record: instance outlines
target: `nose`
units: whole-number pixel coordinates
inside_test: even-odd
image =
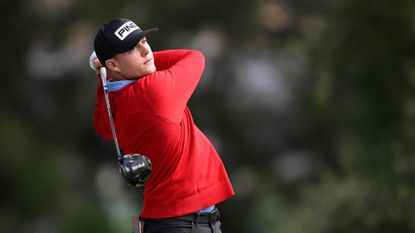
[[[150,51],[148,47],[140,43],[138,43],[137,46],[138,50],[139,50],[141,55],[144,56],[146,56],[149,52]]]

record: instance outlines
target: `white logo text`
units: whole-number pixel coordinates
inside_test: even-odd
[[[133,32],[133,31],[141,29],[133,22],[131,21],[125,23],[116,30],[114,34],[121,40],[123,40],[130,34]]]

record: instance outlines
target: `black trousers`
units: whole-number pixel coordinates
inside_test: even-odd
[[[143,225],[143,233],[221,233],[220,212],[215,208],[211,213],[196,213],[178,217],[174,218],[156,219],[145,219],[141,218],[140,220]]]

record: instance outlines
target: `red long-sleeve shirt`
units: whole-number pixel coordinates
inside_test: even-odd
[[[201,77],[204,67],[204,57],[200,52],[189,50],[168,50],[154,53],[154,59],[157,71],[149,75],[145,76],[115,92],[110,92],[110,100],[115,122],[116,131],[121,149],[126,153],[139,153],[147,156],[152,162],[153,167],[151,176],[144,188],[144,207],[140,215],[146,218],[163,218],[180,216],[197,211],[220,202],[234,195],[234,192],[223,164],[211,142],[199,129],[195,124],[187,104]],[[101,83],[97,91],[97,101],[94,116],[94,126],[98,134],[107,139],[112,139]]]

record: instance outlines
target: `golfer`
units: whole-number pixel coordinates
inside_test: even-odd
[[[159,29],[142,30],[130,19],[118,18],[103,24],[97,33],[94,42],[94,49],[98,58],[94,63],[97,69],[102,65],[106,67],[109,75],[108,86],[116,131],[121,149],[126,153],[138,153],[146,156],[152,161],[152,173],[144,188],[144,202],[140,217],[143,233],[155,233],[159,232],[180,233],[184,232],[203,233],[211,232],[220,233],[220,225],[219,212],[215,205],[235,195],[224,166],[217,152],[210,141],[195,124],[187,104],[203,73],[205,62],[201,52],[192,50],[171,50],[152,52],[147,37]],[[107,140],[111,140],[112,136],[101,83],[97,91],[97,97],[94,115],[94,126],[98,134]]]

